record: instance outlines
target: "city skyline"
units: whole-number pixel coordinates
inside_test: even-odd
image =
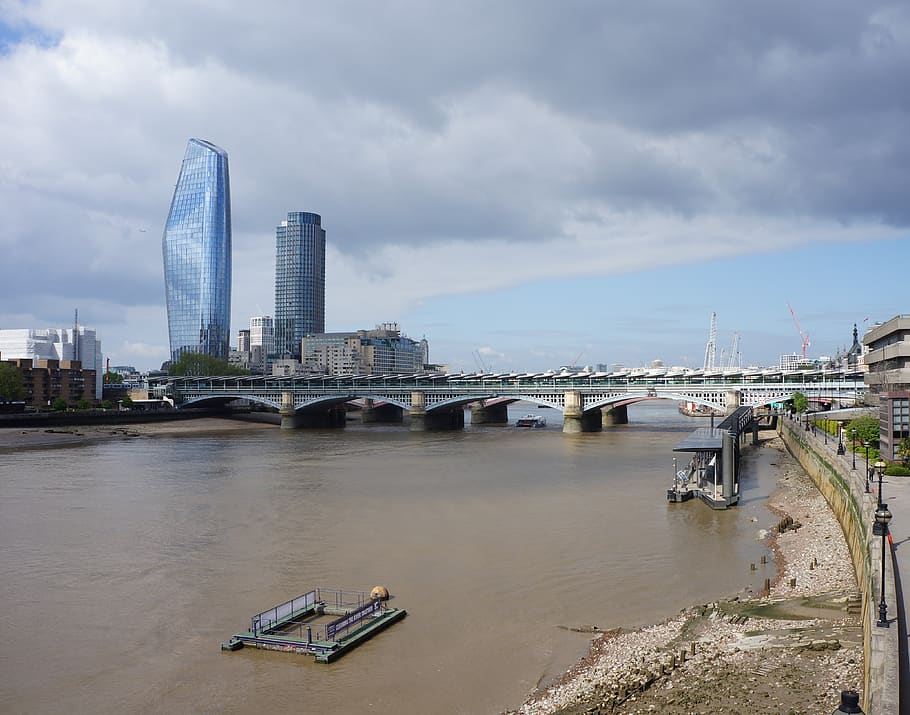
[[[718,356],[738,331],[744,364],[770,364],[802,347],[788,304],[811,339],[810,356],[831,355],[850,345],[854,322],[860,330],[907,310],[902,288],[910,261],[907,152],[910,115],[903,88],[910,44],[910,9],[898,3],[774,3],[731,9],[712,2],[646,2],[629,7],[513,2],[430,8],[378,7],[368,3],[297,10],[267,2],[254,13],[163,2],[129,11],[98,3],[7,2],[0,25],[0,170],[4,260],[0,266],[0,329],[66,326],[74,309],[96,331],[113,363],[155,369],[170,355],[159,241],[174,181],[174,155],[190,136],[205,136],[231,152],[233,223],[232,343],[252,316],[274,315],[275,218],[300,205],[320,214],[331,229],[326,249],[325,330],[345,332],[396,321],[409,336],[431,340],[435,360],[456,369],[541,370],[567,363],[701,365],[711,312],[718,313]],[[311,27],[310,42],[293,45],[273,42],[284,27]],[[450,28],[475,26],[480,17],[485,32],[460,35]],[[204,36],[185,30],[195,25],[214,28]]]

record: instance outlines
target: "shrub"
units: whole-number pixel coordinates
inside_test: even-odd
[[[905,466],[896,464],[893,464],[886,467],[883,473],[888,476],[910,476],[910,467]]]

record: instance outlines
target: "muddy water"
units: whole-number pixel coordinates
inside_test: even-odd
[[[760,585],[774,566],[748,569],[765,551],[755,532],[773,522],[764,505],[775,478],[772,468],[746,470],[742,505],[726,512],[714,512],[699,503],[668,505],[664,496],[672,475],[672,448],[704,420],[681,417],[670,402],[630,407],[631,424],[597,434],[563,435],[558,412],[543,410],[551,425],[543,430],[489,427],[454,433],[413,434],[401,427],[351,425],[342,431],[246,430],[152,438],[0,455],[0,710],[7,712],[96,712],[495,713],[519,704],[536,685],[558,675],[586,651],[588,636],[559,627],[629,625],[662,619],[689,604]],[[220,642],[247,625],[251,615],[316,586],[368,590],[377,583],[386,585],[409,617],[331,666],[316,664],[309,657],[256,651],[220,652]],[[522,404],[512,418],[530,410]]]

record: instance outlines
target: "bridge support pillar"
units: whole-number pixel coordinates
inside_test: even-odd
[[[627,405],[616,405],[608,409],[602,407],[602,417],[601,424],[602,428],[606,428],[623,424],[628,424],[628,414]]]
[[[500,403],[488,405],[481,401],[470,406],[472,425],[495,424],[508,424],[508,418],[507,403]]]
[[[388,403],[383,404],[376,406],[374,400],[370,399],[365,399],[361,414],[361,419],[363,424],[383,423],[403,423],[403,410],[398,406]]]
[[[283,392],[281,395],[281,406],[279,409],[279,414],[281,419],[280,426],[281,429],[297,429],[300,425],[294,406],[294,394],[291,392]]]
[[[565,394],[565,405],[563,415],[564,422],[563,429],[563,433],[580,433],[584,431],[582,418],[583,416],[583,398],[580,392],[576,391],[567,391]]]
[[[425,393],[421,391],[416,391],[411,393],[411,405],[409,409],[410,431],[415,431],[419,432],[426,431],[427,427],[426,420]]]
[[[725,414],[729,415],[736,411],[741,405],[742,394],[741,391],[735,390],[730,390],[725,393]]]

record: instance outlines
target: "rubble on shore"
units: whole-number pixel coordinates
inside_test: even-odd
[[[664,622],[631,631],[612,630],[593,640],[588,656],[556,682],[532,694],[512,715],[589,715],[659,713],[670,715],[718,715],[739,712],[797,715],[830,711],[838,706],[841,689],[861,690],[863,649],[857,586],[841,529],[823,498],[777,437],[762,447],[777,450],[780,477],[769,507],[782,519],[767,535],[779,572],[768,593],[745,600],[733,598],[690,607]]]

